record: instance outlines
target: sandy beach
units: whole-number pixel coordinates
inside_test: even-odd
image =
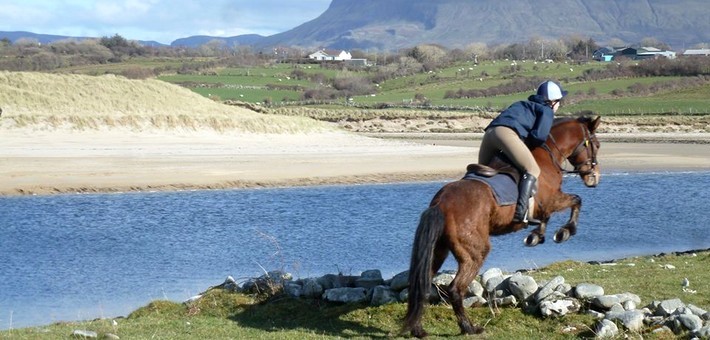
[[[295,186],[310,185],[368,183],[457,179],[462,175],[466,165],[476,161],[480,134],[403,134],[359,135],[341,132],[313,134],[280,135],[221,133],[210,131],[166,131],[136,132],[113,129],[101,131],[7,129],[2,131],[0,145],[0,195],[179,190]],[[598,134],[602,145],[599,156],[603,172],[634,171],[710,171],[710,134]]]

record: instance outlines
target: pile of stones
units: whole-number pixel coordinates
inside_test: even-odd
[[[630,292],[618,294],[606,294],[603,287],[589,283],[582,283],[575,286],[565,283],[564,277],[558,276],[546,282],[536,282],[534,278],[521,272],[506,274],[496,267],[487,270],[469,285],[467,297],[464,301],[465,307],[480,306],[522,308],[525,312],[538,315],[544,318],[560,316],[571,313],[589,313],[598,320],[593,328],[598,337],[613,337],[624,331],[637,332],[647,331],[676,333],[689,332],[693,337],[710,338],[710,313],[700,307],[684,303],[679,299],[656,301],[642,307],[640,297]],[[365,303],[375,306],[406,301],[408,296],[408,271],[402,272],[387,280],[383,279],[380,270],[368,270],[357,276],[328,274],[321,277],[294,280],[290,274],[279,271],[270,272],[258,278],[250,279],[240,285],[232,277],[228,277],[223,284],[214,287],[238,292],[271,294],[282,292],[296,298],[317,299],[340,303]],[[443,272],[434,277],[429,302],[433,304],[445,301],[445,288],[454,278],[455,272]],[[199,295],[190,299],[186,303],[202,297]]]

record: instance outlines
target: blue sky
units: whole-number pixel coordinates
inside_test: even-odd
[[[74,36],[102,37],[117,34],[132,40],[152,40],[167,44],[176,39],[196,35],[205,35],[226,37],[247,34],[260,34],[266,36],[286,31],[319,16],[328,8],[332,0],[211,0],[207,1],[187,0],[0,0],[0,31],[27,31],[35,33]]]

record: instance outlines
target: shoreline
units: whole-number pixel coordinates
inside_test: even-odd
[[[169,191],[264,188],[325,185],[343,185],[456,180],[462,176],[467,164],[475,162],[481,134],[402,133],[359,134],[340,132],[329,132],[317,134],[275,135],[224,133],[209,131],[163,131],[137,132],[114,130],[73,131],[69,130],[33,131],[12,129],[3,131],[0,152],[0,178],[6,178],[0,184],[0,196]],[[710,134],[656,133],[599,133],[601,147],[598,158],[603,172],[710,171]]]

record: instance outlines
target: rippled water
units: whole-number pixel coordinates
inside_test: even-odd
[[[65,320],[76,320],[123,315],[155,299],[183,300],[221,282],[229,275],[239,279],[259,276],[266,270],[283,269],[301,278],[341,272],[355,275],[367,269],[380,269],[386,278],[407,269],[412,238],[420,214],[443,182],[427,183],[217,191],[38,196],[0,198],[0,329],[16,328]],[[577,178],[566,178],[565,191],[578,193],[584,200],[578,235],[563,244],[548,242],[533,249],[522,246],[526,231],[493,238],[493,249],[484,266],[512,270],[541,266],[563,259],[589,261],[684,250],[710,248],[710,233],[707,228],[707,206],[710,195],[710,172],[642,174],[628,173],[605,174],[599,187],[594,189],[585,188]],[[548,237],[568,217],[565,211],[553,219]],[[455,262],[449,259],[444,269],[455,269]]]

